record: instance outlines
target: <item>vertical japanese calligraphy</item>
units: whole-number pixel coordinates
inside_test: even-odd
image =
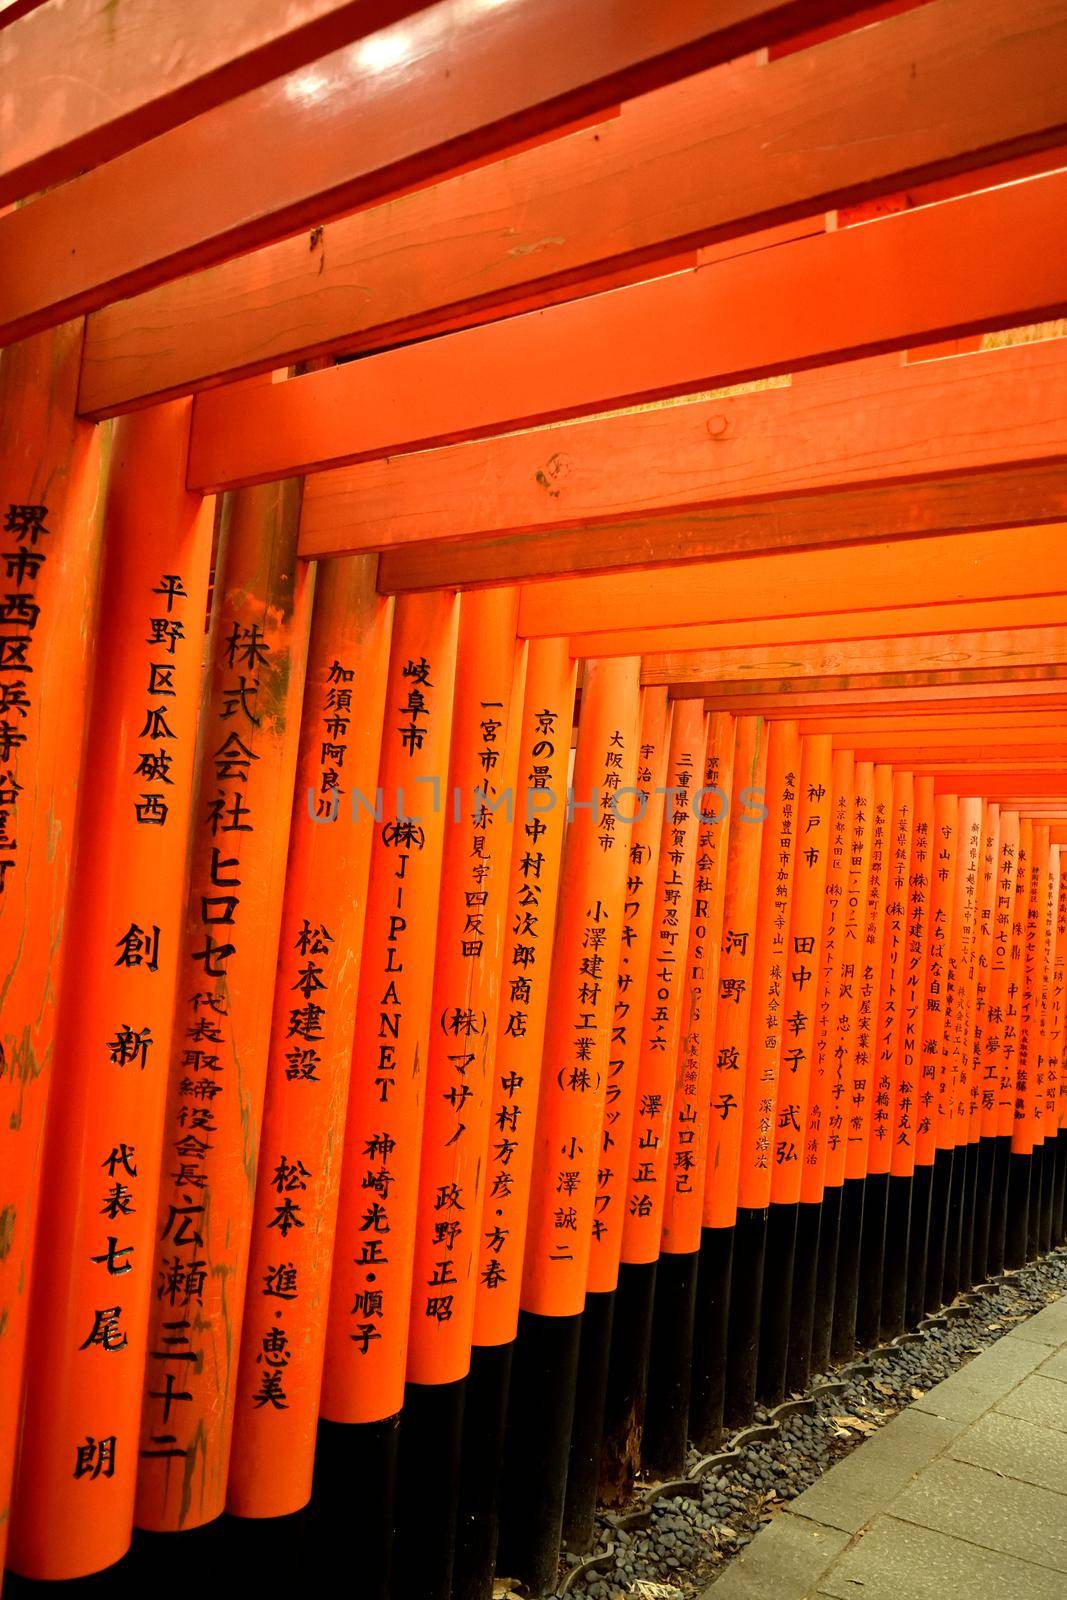
[[[530,644],[522,722],[512,851],[506,910],[502,1003],[498,1023],[486,1182],[483,1203],[473,1338],[475,1345],[500,1345],[514,1339],[519,1306],[541,1062],[566,813],[565,803],[576,675],[567,640],[533,640]]]
[[[151,1330],[146,1371],[137,1508],[138,1525],[156,1530],[196,1527],[217,1517],[224,1508],[238,1379],[247,1268],[314,574],[295,559],[300,485],[290,482],[241,491],[225,502],[210,669],[206,677],[189,886],[165,1124],[165,1156],[157,1217]],[[269,1180],[279,1245],[300,1222],[303,1189],[315,1177],[298,1148],[287,1150]],[[263,1335],[257,1393],[282,1394],[292,1354],[284,1319]],[[291,1004],[307,1035],[318,1010],[316,960],[323,936],[309,928]]]
[[[378,783],[383,797],[374,828],[348,1104],[322,1396],[322,1414],[333,1422],[374,1422],[400,1412],[405,1378],[418,1178],[444,829],[441,778],[447,772],[460,604],[451,591],[398,599],[393,628]]]
[[[54,1065],[65,1086],[50,1115],[45,1159],[54,1179],[43,1188],[39,1235],[53,1244],[39,1259],[31,1336],[35,1359],[29,1376],[10,1560],[15,1570],[37,1578],[72,1578],[117,1561],[128,1547],[132,1522],[160,1159],[160,1139],[174,1009],[212,533],[211,506],[183,490],[190,406],[178,402],[125,419],[117,429],[105,515],[106,547],[100,604],[105,628],[95,662],[78,854],[66,938],[72,958],[64,970]]]
[[[639,695],[637,658],[625,657],[586,664],[554,952],[531,1185],[531,1203],[521,1304],[524,1310],[548,1316],[567,1316],[580,1312],[585,1297],[594,1208],[600,1128],[605,1098],[628,861],[629,808],[637,767]]]
[[[69,946],[65,938],[91,655],[101,562],[105,458],[111,429],[94,429],[74,417],[83,329],[75,323],[5,349],[0,357],[0,555],[4,590],[0,628],[0,1187],[0,1543],[0,1571],[10,1525],[10,1498],[33,1261],[33,1227],[40,1180],[47,1097],[51,1088],[61,962]]]
[[[694,800],[699,822],[692,912],[683,1000],[682,1028],[674,1096],[674,1109],[661,1243],[664,1252],[685,1254],[699,1249],[709,1134],[709,1106],[713,1065],[714,1033],[725,897],[727,849],[730,829],[729,804],[734,768],[735,723],[731,713],[710,714],[703,783]]]
[[[765,810],[763,799],[767,765],[767,730],[761,717],[737,718],[733,778],[730,794],[730,825],[715,1023],[711,1099],[711,1124],[705,1186],[703,1222],[707,1228],[732,1228],[736,1218],[742,1121],[747,1079],[747,1055],[755,945],[755,916]]]
[[[513,796],[507,783],[509,743],[517,736],[510,714],[516,655],[517,590],[478,591],[464,598],[461,610],[448,784],[448,820],[445,833],[425,1087],[426,1098],[416,1224],[407,1376],[415,1384],[446,1384],[466,1375],[469,1365],[492,1096],[505,933],[506,894],[512,839]],[[523,937],[529,907],[522,907],[509,931]]]
[[[629,859],[606,1086],[593,1216],[588,1288],[593,1293],[610,1293],[617,1285],[625,1219],[628,1160],[638,1086],[638,1074],[663,823],[671,716],[665,688],[648,687],[642,690],[633,816],[625,841]]]

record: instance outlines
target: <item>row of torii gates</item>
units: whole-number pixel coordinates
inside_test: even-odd
[[[399,1600],[489,1600],[495,1572],[540,1595],[556,1585],[560,1548],[588,1549],[597,1499],[624,1505],[638,1472],[661,1479],[820,1372],[1063,1240],[1067,1136],[1064,975],[1067,958],[1067,339],[1067,0],[721,0],[284,0],[9,0],[0,11],[0,897],[0,1532],[12,1595],[52,1582],[112,1596],[171,1581],[299,1578]]]

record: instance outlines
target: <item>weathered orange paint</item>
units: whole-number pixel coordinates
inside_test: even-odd
[[[635,782],[634,821],[627,832],[629,859],[602,1124],[587,1287],[592,1292],[610,1292],[616,1287],[623,1240],[628,1165],[635,1108],[664,813],[671,720],[666,687],[641,690],[641,715]]]
[[[709,714],[703,788],[696,801],[700,808],[694,893],[684,990],[682,1028],[678,1060],[661,1248],[666,1253],[693,1253],[700,1245],[710,1126],[710,1097],[713,1069],[714,1034],[726,882],[726,861],[730,827],[729,804],[734,766],[735,722],[729,713]]]
[[[535,1129],[566,816],[565,802],[577,670],[565,639],[533,641],[529,647],[516,791],[515,831],[508,889],[504,971],[505,993],[500,1011],[473,1334],[474,1345],[508,1344],[516,1334],[529,1203]]]
[[[805,1133],[801,1200],[806,1203],[820,1203],[828,1177],[829,1134],[834,1113],[834,1080],[835,1014],[840,985],[843,954],[845,909],[854,814],[855,764],[851,751],[835,751],[832,756],[826,877],[813,1008],[812,1056]]]
[[[63,1087],[49,1111],[39,1218],[25,1405],[9,1558],[14,1571],[33,1578],[62,1579],[87,1575],[118,1561],[130,1543],[138,1460],[138,1435],[150,1303],[163,1119],[180,947],[212,529],[212,508],[182,487],[190,408],[182,401],[130,419],[117,430],[107,490],[99,645],[95,659],[77,842],[53,1068]]]
[[[892,822],[893,776],[891,767],[879,764],[874,767],[871,813],[869,822],[870,852],[863,916],[863,934],[856,961],[857,1005],[851,1079],[846,1126],[846,1178],[864,1178],[868,1172],[877,1067],[877,1030],[885,930],[886,895]]]
[[[499,588],[463,598],[461,608],[443,854],[425,1083],[426,1097],[417,1204],[407,1364],[408,1381],[424,1384],[453,1383],[468,1372],[481,1241],[475,1227],[482,1210],[488,1153],[512,838],[509,791],[513,789],[522,685],[515,705],[517,591]]]
[[[948,1108],[946,1061],[942,1054],[945,1036],[947,972],[951,945],[958,842],[959,803],[956,794],[938,794],[935,799],[929,870],[931,887],[927,932],[926,961],[927,966],[919,1094],[922,1112],[918,1128],[916,1160],[926,1165],[933,1162],[935,1150],[944,1147],[944,1124]]]
[[[854,768],[852,819],[843,892],[840,903],[840,956],[836,987],[831,989],[829,1057],[830,1106],[827,1129],[826,1184],[837,1187],[845,1181],[854,1080],[866,916],[866,907],[871,856],[874,803],[874,764],[868,761],[857,761]]]
[[[296,560],[300,486],[292,481],[234,496],[224,507],[210,666],[205,681],[186,909],[164,1130],[164,1159],[155,1239],[153,1302],[144,1390],[136,1522],[155,1531],[201,1526],[223,1512],[228,1477],[259,1147],[312,597],[314,571]],[[263,1335],[256,1393],[282,1394],[292,1349],[282,1326]],[[281,1242],[307,1180],[297,1150],[271,1179]],[[313,973],[308,970],[292,1004],[316,1005]]]
[[[602,1115],[605,1099],[628,862],[628,825],[620,819],[631,814],[625,802],[615,808],[616,796],[634,789],[639,731],[639,659],[590,663],[585,672],[573,782],[573,812],[567,835],[555,939],[530,1195],[530,1207],[521,1308],[542,1315],[574,1315],[582,1309],[586,1293]]]
[[[902,1095],[901,1050],[907,964],[910,860],[915,818],[915,779],[908,771],[893,774],[890,812],[885,841],[885,898],[881,959],[876,1012],[870,1042],[872,1090],[867,1171],[881,1176],[892,1171],[898,1095]]]
[[[674,1094],[680,1043],[689,930],[693,896],[699,816],[693,801],[701,785],[706,751],[705,718],[701,702],[691,701],[674,705],[666,777],[667,797],[662,819],[644,1005],[638,1021],[640,1046],[636,1096],[628,1155],[621,1259],[628,1263],[653,1263],[659,1254],[667,1183]]]
[[[922,1049],[927,977],[926,951],[929,926],[935,800],[933,780],[918,776],[914,781],[914,813],[908,879],[905,953],[902,983],[902,1013],[897,1080],[894,1105],[892,1176],[911,1176],[918,1158],[920,1140],[933,1103],[922,1079]]]
[[[438,789],[448,761],[460,605],[452,591],[398,600],[394,619],[378,782],[382,795],[381,816],[374,825],[326,1339],[321,1413],[334,1422],[372,1422],[399,1413],[403,1398],[434,959],[445,822]],[[383,1167],[392,1175],[384,1196],[377,1177]]]
[[[755,920],[765,811],[764,799],[768,756],[766,723],[759,717],[738,717],[736,724],[734,764],[730,794],[730,822],[718,987],[716,995],[709,1146],[705,1178],[703,1226],[717,1228],[732,1227],[736,1219],[744,1103],[748,1085],[747,1057],[756,941]]]
[[[777,1092],[775,1145],[770,1199],[777,1204],[795,1205],[801,1197],[811,1079],[832,806],[832,756],[830,736],[814,734],[802,738],[797,808],[793,890],[788,939],[784,962],[783,1030]]]
[[[33,1240],[48,1096],[52,1085],[60,975],[70,910],[68,902],[101,560],[105,462],[110,430],[96,430],[74,419],[82,328],[71,324],[0,353],[0,539],[8,590],[0,640],[0,846],[0,1301],[0,1572],[10,1524],[10,1502],[22,1371],[34,1259]],[[20,595],[31,609],[20,618]]]
[[[310,1497],[350,1066],[372,836],[372,816],[384,712],[393,602],[375,593],[373,560],[357,558],[324,564],[316,578],[287,863],[236,1397],[227,1509],[242,1517],[282,1516],[297,1512]],[[265,1350],[281,1333],[287,1341],[283,1404],[258,1401]],[[309,1044],[290,1030],[306,986],[322,1011],[318,1040]],[[299,1224],[280,1237],[277,1209],[291,1168],[306,1186],[293,1192]]]
[[[752,1000],[749,1021],[739,1169],[738,1206],[750,1209],[765,1209],[770,1201],[775,1144],[778,1079],[786,1023],[782,997],[787,964],[796,839],[797,801],[801,749],[796,722],[785,720],[770,725],[767,736],[766,817],[763,825],[757,899],[752,976]]]

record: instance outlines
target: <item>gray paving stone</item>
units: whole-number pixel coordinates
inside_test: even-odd
[[[849,1534],[790,1515],[779,1514],[701,1596],[699,1600],[781,1600],[801,1600],[816,1587],[823,1575],[849,1542]]]
[[[1008,1337],[1014,1339],[1046,1344],[1054,1348],[1067,1343],[1067,1295],[1061,1297],[1014,1329]]]
[[[963,1423],[974,1421],[1039,1366],[1049,1353],[1047,1347],[1033,1342],[1003,1338],[974,1358],[950,1377],[935,1386],[921,1399],[914,1403],[916,1409]]]
[[[940,1533],[882,1516],[864,1536],[836,1562],[815,1593],[838,1600],[973,1600],[1064,1600],[1062,1575],[1013,1557],[997,1553]],[[774,1600],[773,1592],[768,1590],[762,1600]]]
[[[1039,1424],[1045,1427],[1067,1432],[1067,1386],[1055,1379],[1035,1373],[1027,1378],[997,1402],[996,1409],[1001,1413]]]
[[[791,1511],[816,1522],[854,1534],[889,1503],[913,1477],[958,1437],[965,1424],[910,1408],[901,1413],[830,1470],[792,1503]]]
[[[946,1452],[954,1458],[1002,1475],[1037,1485],[1067,1496],[1067,1450],[1057,1431],[993,1410],[988,1412],[955,1440]]]
[[[1067,1573],[1067,1497],[943,1456],[932,1464],[897,1496],[888,1509],[893,1518],[910,1521],[977,1545]],[[1060,1578],[1061,1596],[1067,1586]]]
[[[1042,1363],[1039,1369],[1041,1375],[1067,1382],[1067,1349],[1062,1349],[1057,1351]]]

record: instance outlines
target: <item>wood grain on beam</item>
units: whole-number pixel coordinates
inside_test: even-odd
[[[993,600],[1061,592],[1067,527],[1055,525],[1015,530],[1007,537],[998,532],[954,534],[918,541],[889,542],[866,547],[860,562],[851,550],[823,550],[769,554],[756,558],[650,569],[604,577],[558,578],[521,589],[518,629],[523,638],[585,633],[606,624],[614,631],[811,614],[831,601],[846,612],[895,607],[920,610],[926,604]],[[939,641],[947,664],[967,664],[978,649],[973,635]],[[907,660],[907,640],[886,638],[880,646],[887,659]],[[847,662],[858,653],[855,640],[824,648]],[[779,658],[804,660],[805,646],[777,648]],[[1050,629],[1049,648],[1066,648],[1067,630]]]
[[[196,397],[187,474],[190,488],[211,492],[434,447],[896,350],[934,339],[1040,322],[1067,314],[1067,171],[784,245],[460,332],[241,393],[219,388]],[[1012,249],[989,250],[992,239],[1011,239]]]
[[[904,704],[912,691],[918,691],[914,698],[943,700],[957,694],[961,699],[980,694],[1029,701],[1024,686],[1030,685],[1039,696],[1054,692],[1058,703],[1065,692],[1058,687],[1067,682],[1067,665],[1009,668],[1000,667],[938,671],[910,671],[803,678],[777,678],[737,683],[729,680],[671,684],[668,691],[671,698],[703,697],[710,709],[729,709],[731,703],[742,709],[764,710],[758,702],[789,704],[799,707],[817,704],[840,706],[868,703]],[[803,711],[795,709],[788,713],[797,717]]]
[[[228,0],[223,7],[206,0],[125,0],[120,9],[92,0],[40,0],[36,5],[18,5],[16,18],[0,14],[0,73],[5,89],[0,101],[0,206],[59,183],[195,116],[416,11],[425,0]]]
[[[779,550],[862,544],[887,539],[1067,520],[1067,467],[1060,464],[1018,467],[855,488],[834,488],[754,500],[728,500],[720,504],[573,528],[487,535],[473,539],[429,540],[381,553],[378,581],[382,591],[396,593],[442,587],[475,588],[489,584],[531,581],[566,573],[610,572],[677,561],[698,561]],[[310,486],[309,528],[321,521],[315,484]]]
[[[861,9],[862,0],[686,0],[651,6],[644,0],[582,0],[581,26],[576,28],[573,0],[512,0],[506,6],[477,0],[439,0],[404,21],[338,51],[118,156],[0,221],[0,261],[14,260],[16,269],[0,278],[0,323],[8,339],[250,249],[425,183],[588,114],[794,32],[812,10],[844,15]],[[30,16],[0,38],[34,25]]]
[[[304,557],[388,549],[423,541],[496,537],[501,541],[482,581],[507,583],[513,535],[568,529],[579,544],[590,526],[607,528],[665,514],[681,519],[710,507],[738,509],[757,517],[765,540],[777,498],[981,473],[1005,467],[1062,465],[1067,456],[1067,341],[1056,340],[906,367],[891,356],[805,376],[784,387],[679,404],[352,467],[317,476],[305,485],[300,548]],[[446,574],[427,586],[449,585],[447,548],[442,546],[438,559]],[[386,562],[379,577],[384,586],[396,575],[396,563]],[[672,555],[687,552],[683,536]],[[553,570],[568,571],[566,558]]]
[[[995,599],[943,605],[922,605],[848,613],[817,611],[803,616],[734,620],[711,624],[572,634],[570,641],[571,654],[578,659],[606,656],[702,652],[744,647],[856,641],[874,641],[920,635],[958,636],[1040,628],[1067,628],[1067,573],[1062,594],[1014,599]],[[960,638],[960,648],[966,649],[967,639]]]
[[[1067,131],[1067,83],[1058,65],[1067,53],[1067,0],[935,0],[909,15],[778,61],[749,57],[627,103],[615,120],[370,210],[329,223],[311,251],[303,235],[112,305],[89,319],[80,405],[97,417],[239,374],[285,365],[312,354],[371,349],[524,309],[675,258],[687,250],[853,202],[1059,144]],[[296,101],[286,117],[289,148],[315,152],[303,165],[326,189],[351,176],[349,148],[338,151],[338,170],[324,172],[322,141]],[[131,270],[132,261],[114,261],[101,275]]]

